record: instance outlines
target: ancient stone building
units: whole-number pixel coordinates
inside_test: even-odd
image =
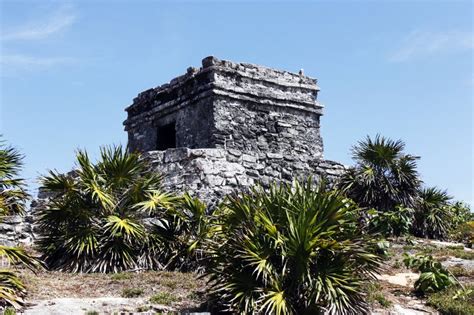
[[[140,93],[126,109],[128,116],[124,123],[128,136],[129,150],[142,152],[151,160],[155,169],[167,175],[165,183],[171,189],[188,190],[213,203],[237,187],[247,187],[259,182],[265,186],[274,181],[289,181],[296,177],[311,175],[317,177],[323,175],[332,178],[339,175],[344,169],[342,165],[323,159],[323,145],[320,133],[320,120],[323,108],[317,101],[318,88],[316,80],[301,74],[297,74],[244,63],[236,63],[209,57],[203,59],[201,68],[188,68],[187,73],[163,85]]]
[[[316,178],[323,176],[333,179],[339,176],[345,169],[341,164],[323,159],[323,145],[320,133],[320,119],[322,115],[322,107],[317,101],[318,88],[316,80],[301,74],[297,74],[244,63],[235,63],[208,57],[203,59],[201,69],[189,68],[187,73],[159,87],[142,92],[127,109],[128,117],[124,123],[128,136],[128,145],[130,150],[142,152],[150,160],[154,170],[166,174],[164,185],[173,191],[187,191],[200,197],[211,205],[216,203],[229,193],[247,188],[257,183],[266,186],[273,182],[290,181],[295,178],[311,175]],[[34,236],[30,215],[26,219],[18,217],[9,218],[0,224],[0,244],[30,243]],[[33,210],[42,206],[48,195],[42,191],[32,205]]]

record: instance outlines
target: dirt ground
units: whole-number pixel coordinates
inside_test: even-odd
[[[144,314],[173,313],[204,310],[206,306],[206,280],[193,273],[165,272],[160,271],[130,272],[115,274],[77,274],[43,271],[36,273],[26,270],[19,271],[28,291],[27,302],[31,305],[22,312],[28,315],[51,314],[103,314],[140,313]],[[398,314],[407,315],[438,314],[435,310],[425,305],[426,301],[413,293],[413,283],[417,280],[418,274],[406,268],[402,261],[404,252],[408,252],[412,254],[421,253],[431,254],[441,261],[445,266],[458,268],[459,280],[466,284],[474,282],[474,252],[454,244],[440,244],[418,239],[415,244],[409,245],[402,241],[396,240],[391,242],[388,259],[384,263],[382,272],[372,286],[373,297],[370,301],[374,315]]]
[[[205,300],[206,281],[193,273],[165,272],[154,271],[121,273],[117,274],[74,274],[59,272],[52,272],[44,271],[35,273],[22,269],[21,274],[28,291],[27,302],[33,305],[42,302],[60,304],[69,299],[78,299],[86,304],[84,308],[96,305],[99,309],[112,305],[122,305],[124,299],[137,309],[146,308],[152,304],[161,305],[161,309],[180,310],[200,309]],[[102,305],[95,300],[109,298],[107,305]],[[151,297],[155,297],[154,302],[149,302]]]

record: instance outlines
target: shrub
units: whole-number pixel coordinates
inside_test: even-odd
[[[143,289],[139,288],[126,288],[124,289],[123,290],[121,296],[125,298],[134,298],[143,295],[144,291]]]
[[[386,236],[399,236],[404,235],[408,233],[412,224],[413,216],[414,209],[397,206],[394,211],[388,211],[384,212],[372,210],[367,213],[371,216],[369,223],[369,227],[371,231],[377,232],[382,234]]]
[[[309,181],[303,184],[272,186],[267,192],[257,187],[250,193],[230,197],[221,208],[219,213],[220,229],[211,248],[212,263],[207,271],[212,285],[212,293],[220,308],[239,313],[314,314],[326,310],[329,314],[364,313],[368,311],[368,304],[362,291],[363,282],[371,278],[378,269],[380,260],[377,255],[371,254],[368,243],[357,228],[354,204],[335,191],[325,191],[324,185],[317,188]]]
[[[470,221],[465,223],[464,223],[457,226],[451,233],[451,238],[456,241],[463,243],[467,247],[472,248],[474,243],[474,221]]]
[[[457,228],[458,226],[470,221],[474,221],[474,213],[472,212],[471,211],[470,206],[466,203],[457,201],[453,203],[452,202],[451,209],[453,219],[452,226],[453,224],[453,228]]]
[[[457,284],[457,282],[453,275],[446,269],[442,266],[440,262],[434,260],[432,256],[419,255],[415,256],[404,254],[404,262],[406,267],[415,269],[421,273],[419,278],[414,285],[416,291],[422,294],[429,293],[438,292],[452,285]]]
[[[469,315],[474,314],[474,286],[471,285],[466,287],[465,289],[460,289],[456,287],[450,287],[440,292],[432,294],[428,297],[427,304],[432,306],[436,308],[441,314],[446,315]]]
[[[339,187],[346,191],[348,196],[363,207],[375,209],[382,212],[393,211],[398,204],[404,207],[413,207],[417,198],[420,181],[419,176],[416,170],[416,162],[418,157],[403,153],[405,145],[401,140],[395,141],[377,135],[373,141],[369,136],[364,140],[359,142],[352,149],[353,157],[356,162],[355,167],[351,168],[342,176]]]

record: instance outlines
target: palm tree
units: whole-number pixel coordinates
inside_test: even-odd
[[[453,223],[453,215],[450,202],[452,198],[447,192],[434,187],[420,189],[418,201],[415,210],[413,229],[413,233],[417,236],[422,237],[441,239],[446,237]]]
[[[212,261],[207,271],[212,285],[213,296],[222,303],[222,308],[233,313],[249,314],[362,314],[367,312],[368,306],[364,298],[362,286],[363,282],[371,279],[378,269],[379,259],[368,250],[369,243],[358,231],[355,213],[358,209],[350,201],[334,191],[325,191],[324,186],[316,187],[309,181],[303,184],[273,186],[267,191],[261,188],[256,188],[250,193],[230,197],[219,211],[219,230],[212,242],[210,257]]]
[[[416,168],[417,166],[416,162],[418,157],[403,153],[406,144],[400,140],[394,141],[390,139],[377,135],[373,141],[369,136],[364,140],[359,142],[352,150],[353,158],[356,162],[355,166],[349,169],[341,179],[339,187],[346,191],[348,196],[358,203],[361,207],[374,208],[380,211],[389,211],[394,210],[397,205],[405,207],[414,207],[416,200],[419,186],[421,182]]]
[[[23,156],[14,148],[9,146],[5,146],[4,142],[0,141],[0,219],[4,216],[24,213],[25,205],[28,195],[26,191],[23,179],[17,178],[18,174],[21,169]],[[24,302],[23,298],[27,291],[19,278],[13,271],[5,269],[0,269],[0,304],[7,304],[18,308],[22,306]],[[24,249],[16,247],[11,247],[0,245],[0,258],[5,258],[12,264],[19,264],[31,269],[34,269],[40,266],[40,262],[35,258],[27,254]]]
[[[48,176],[42,177],[42,188],[53,195],[44,208],[38,210],[40,233],[38,245],[49,268],[77,272],[114,272],[138,268],[150,269],[179,268],[187,264],[188,260],[177,262],[182,245],[194,238],[196,231],[186,215],[186,201],[162,189],[162,176],[150,170],[150,164],[137,153],[128,152],[120,146],[101,148],[101,159],[94,165],[85,151],[78,151],[77,156],[77,169],[69,174],[61,174],[51,171]],[[199,209],[204,207],[194,200]],[[188,253],[195,253],[192,248]],[[152,220],[145,220],[146,216]]]

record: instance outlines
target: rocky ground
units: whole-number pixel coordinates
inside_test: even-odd
[[[142,314],[171,313],[192,314],[206,310],[206,281],[191,273],[163,272],[153,272],[123,273],[110,275],[100,274],[73,274],[57,272],[41,272],[34,274],[28,271],[21,271],[28,290],[28,307],[23,310],[23,314],[131,314]],[[378,277],[377,281],[369,285],[367,298],[372,306],[372,315],[408,315],[439,314],[436,310],[426,304],[426,300],[413,293],[413,284],[420,275],[406,268],[402,261],[402,255],[406,252],[413,254],[418,253],[432,254],[456,275],[463,284],[474,284],[474,251],[458,244],[420,240],[394,240],[391,244],[383,271]]]

